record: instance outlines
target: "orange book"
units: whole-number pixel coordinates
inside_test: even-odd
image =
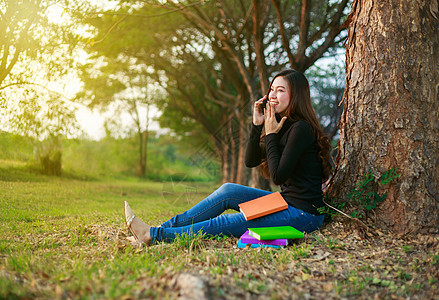
[[[289,208],[287,203],[279,192],[275,192],[259,198],[239,204],[240,210],[243,215],[247,221],[270,214]]]

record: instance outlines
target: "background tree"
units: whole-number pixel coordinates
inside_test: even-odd
[[[248,88],[248,98],[242,94],[243,99],[254,100],[264,94],[268,86],[268,77],[275,72],[287,65],[303,72],[327,51],[343,40],[343,36],[336,38],[343,29],[342,22],[348,0],[330,4],[326,2],[319,3],[311,9],[311,1],[305,0],[293,5],[287,1],[271,1],[276,14],[275,18],[270,1],[262,1],[254,0],[245,16],[252,15],[252,25],[241,27],[250,31],[247,40],[233,34],[240,31],[236,26],[242,19],[249,23],[248,17],[239,19],[234,18],[232,12],[236,10],[235,6],[231,7],[232,2],[222,1],[217,2],[217,9],[219,16],[203,14],[203,11],[195,9],[193,11],[173,1],[169,1],[183,14],[194,23],[198,24],[200,32],[204,33],[207,38],[214,36],[213,45],[217,44],[219,51],[223,51],[225,56],[230,58],[242,77],[244,85]],[[253,169],[252,174],[253,186],[269,189],[268,181],[262,180],[257,169]],[[240,121],[244,120],[243,115],[248,115],[248,101],[242,105]],[[245,143],[239,143],[241,148],[238,168],[242,167]],[[220,24],[214,24],[213,20],[221,20]],[[246,51],[242,52],[241,45],[245,45]],[[287,38],[290,36],[297,36],[296,40]],[[300,6],[300,14],[297,18],[297,11]],[[244,3],[240,1],[241,7],[246,7]],[[255,84],[259,82],[260,90]],[[265,54],[269,48],[271,53]],[[284,57],[289,57],[286,62]],[[282,48],[275,45],[282,45]],[[243,132],[246,137],[247,132]]]
[[[439,171],[437,167],[439,159],[439,96],[439,57],[436,53],[439,48],[439,21],[438,2],[434,0],[420,2],[407,0],[376,2],[357,0],[353,4],[350,19],[347,49],[347,82],[344,97],[344,108],[341,122],[340,147],[336,170],[331,188],[331,195],[341,201],[355,188],[355,184],[369,171],[377,179],[387,170],[395,167],[400,175],[397,182],[381,192],[388,196],[376,211],[376,220],[380,226],[402,233],[417,233],[422,232],[439,233],[439,219],[437,215],[439,207]],[[362,203],[352,203],[356,210]]]
[[[339,123],[343,107],[342,102],[342,98],[344,91],[346,82],[345,73],[345,64],[337,60],[334,62],[329,64],[325,67],[319,67],[315,66],[311,67],[307,73],[310,82],[313,105],[323,130],[328,135],[329,139],[335,146],[338,141]]]
[[[223,135],[236,134],[240,135],[247,126],[238,126],[246,121],[247,115],[237,123],[227,122],[227,118],[236,118],[241,102],[237,101],[235,87],[245,91],[246,89],[233,67],[228,68],[227,74],[237,80],[233,83],[222,73],[221,62],[225,62],[230,65],[229,59],[225,57],[219,62],[212,56],[209,43],[206,43],[206,38],[179,16],[174,14],[176,18],[166,26],[160,24],[156,27],[150,18],[139,24],[139,19],[129,18],[112,31],[111,39],[106,39],[99,43],[93,45],[93,49],[106,53],[106,59],[112,59],[111,66],[115,66],[120,58],[117,54],[122,52],[135,60],[136,64],[143,64],[153,66],[157,71],[155,76],[158,83],[166,88],[170,101],[157,103],[164,112],[161,119],[161,124],[171,126],[182,135],[192,133],[195,138],[192,142],[195,149],[194,162],[198,161],[197,155],[213,155],[215,152],[224,163],[225,176],[233,181],[235,176],[243,180],[244,163],[237,163],[238,157],[237,152],[241,151],[241,158],[244,150],[237,150],[240,144],[230,145],[229,140]],[[157,14],[157,8],[151,12],[151,8],[147,6],[142,11],[142,15],[150,15]],[[149,31],[154,38],[145,41],[137,38]],[[110,16],[110,22],[98,26],[105,28],[115,20]],[[114,39],[122,42],[116,45],[112,44]],[[107,80],[109,86],[117,86]],[[97,95],[103,91],[99,90]],[[227,127],[222,125],[228,123]],[[105,22],[105,18],[100,20]]]
[[[249,176],[243,162],[245,143],[251,118],[251,102],[265,93],[269,77],[275,72],[287,66],[292,66],[303,72],[344,37],[340,35],[347,0],[330,4],[325,1],[318,2],[311,8],[309,1],[294,3],[286,1],[255,1],[250,5],[245,1],[176,2],[170,1],[164,4],[159,1],[146,1],[143,6],[130,7],[126,2],[114,11],[107,11],[104,16],[89,21],[105,39],[97,38],[98,42],[90,48],[98,54],[115,59],[120,55],[132,57],[139,63],[154,67],[156,78],[168,92],[169,101],[161,106],[165,109],[162,119],[176,118],[174,128],[181,127],[181,123],[197,123],[194,129],[200,128],[205,134],[197,134],[196,139],[205,136],[209,142],[198,147],[200,153],[215,155],[221,160],[223,180],[247,184]],[[253,176],[254,186],[259,184],[257,176]],[[167,22],[162,21],[165,14]]]
[[[73,71],[74,63],[74,51],[80,40],[79,35],[74,31],[78,28],[71,20],[59,24],[52,19],[56,13],[52,10],[55,4],[66,4],[66,1],[35,0],[25,0],[17,1],[7,0],[0,2],[0,105],[3,109],[0,113],[2,117],[0,121],[1,128],[35,138],[39,141],[36,145],[37,158],[45,173],[59,175],[61,167],[61,150],[59,136],[71,131],[75,126],[74,117],[74,108],[65,96],[55,89],[64,89],[62,80],[66,78],[71,79],[69,72]],[[47,142],[39,143],[46,138]]]
[[[23,88],[18,90],[19,95],[14,95],[19,101],[11,103],[3,109],[2,114],[4,123],[8,125],[7,129],[11,131],[30,138],[34,147],[34,152],[38,167],[44,174],[57,176],[61,175],[62,165],[62,137],[73,134],[78,126],[76,121],[75,108],[61,95],[57,93],[48,91],[43,88],[36,89],[34,86],[32,89]]]
[[[9,1],[2,1],[0,14],[1,18],[0,36],[1,48],[0,81],[0,86],[2,90],[8,86],[26,83],[22,80],[13,78],[10,83],[4,83],[5,79],[10,75],[14,67],[19,61],[20,57],[27,55],[36,56],[35,50],[39,48],[38,40],[34,40],[35,27],[46,21],[40,14],[45,8],[40,6],[41,1]]]
[[[38,0],[23,0],[18,1],[6,0],[1,2],[0,19],[1,24],[0,31],[0,89],[2,93],[7,89],[24,86],[44,86],[49,81],[65,76],[74,64],[73,55],[76,48],[81,40],[81,36],[76,32],[78,28],[73,19],[67,17],[59,20],[64,20],[62,24],[51,19],[61,13],[53,9],[57,5],[63,5],[68,6],[70,2],[64,1]]]
[[[149,126],[151,122],[149,111],[155,100],[164,95],[159,86],[152,84],[153,80],[148,73],[146,66],[140,63],[136,64],[130,63],[130,58],[126,56],[119,56],[116,58],[108,58],[104,61],[101,61],[101,66],[96,70],[95,65],[96,61],[93,60],[81,68],[81,74],[84,85],[83,91],[77,94],[77,98],[82,100],[91,109],[97,109],[102,112],[108,110],[113,110],[114,112],[111,116],[107,117],[106,124],[112,123],[117,135],[129,135],[133,130],[137,137],[138,145],[138,160],[137,175],[144,177],[147,170],[147,151]],[[131,118],[132,124],[129,128],[122,128],[124,112]],[[124,130],[129,132],[121,132]]]

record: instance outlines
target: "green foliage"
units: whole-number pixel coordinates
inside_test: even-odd
[[[0,126],[4,126],[8,131],[33,138],[35,143],[55,136],[66,136],[77,132],[79,125],[76,120],[76,110],[71,103],[58,94],[42,88],[27,88],[16,92],[16,94],[12,93],[17,99],[17,101],[10,100],[6,108],[0,111],[0,115],[2,119]]]
[[[90,39],[88,50],[91,55],[87,65],[81,69],[81,78],[84,83],[84,90],[79,96],[92,106],[106,107],[113,102],[121,100],[121,94],[133,87],[142,87],[147,91],[151,85],[162,86],[163,96],[154,99],[142,92],[139,99],[156,105],[162,113],[158,120],[162,127],[169,128],[179,136],[190,141],[190,145],[203,145],[207,140],[216,144],[206,147],[208,154],[224,162],[233,158],[218,157],[222,153],[232,153],[228,156],[236,155],[240,150],[229,151],[221,141],[245,141],[247,133],[240,130],[245,126],[239,121],[248,119],[251,98],[266,93],[260,89],[260,79],[267,83],[268,78],[288,64],[287,57],[295,57],[289,65],[296,65],[298,70],[305,71],[327,51],[338,46],[347,34],[338,24],[346,18],[345,1],[337,4],[321,0],[315,1],[307,18],[309,22],[305,36],[315,36],[306,47],[307,56],[301,57],[306,52],[290,53],[291,48],[283,49],[279,27],[284,29],[284,37],[296,41],[301,38],[298,31],[300,21],[296,13],[300,6],[299,2],[280,1],[284,24],[278,25],[279,19],[271,2],[249,9],[251,4],[244,1],[238,5],[232,0],[218,2],[212,1],[193,2],[184,9],[177,9],[182,3],[151,1],[136,3],[125,1],[98,18],[84,18],[83,22],[92,28],[95,36]],[[262,35],[254,36],[252,22],[258,14],[266,20],[258,25]],[[263,67],[259,71],[258,56],[261,52],[265,54]],[[137,18],[116,17],[131,14],[144,17],[140,23]],[[254,50],[255,38],[261,39],[259,52]],[[322,120],[334,127],[334,118],[329,117]],[[322,99],[321,106],[328,102]]]
[[[40,142],[33,138],[2,132],[0,136],[0,159],[16,161],[20,167],[28,166],[31,170],[46,170],[45,174],[50,174],[60,169],[50,169],[51,166],[61,166],[53,163],[58,159],[62,159],[63,172],[64,176],[85,179],[110,178],[124,178],[136,176],[138,163],[138,142],[135,137],[119,138],[107,138],[97,141],[82,139],[67,139],[59,140],[55,137]],[[171,181],[175,183],[182,181],[208,181],[217,180],[192,161],[191,157],[192,153],[177,139],[170,136],[151,137],[148,143],[148,157],[146,178],[159,181]],[[60,150],[62,142],[62,157]],[[11,177],[13,177],[13,171],[11,171]],[[212,163],[217,164],[214,160]]]
[[[333,209],[332,207],[334,207],[339,210],[342,211],[346,204],[347,203],[341,202],[342,203],[337,202],[333,199],[329,198],[327,193],[324,193],[323,198],[324,201],[330,205],[331,206],[326,205],[317,209],[320,214],[324,214],[326,219],[326,220],[330,220],[340,213],[338,211]]]
[[[61,176],[62,160],[62,153],[61,144],[60,140],[58,136],[51,136],[44,141],[38,144],[36,148],[35,154],[40,167],[43,174]]]
[[[190,251],[199,249],[203,246],[202,245],[204,238],[205,240],[206,234],[200,231],[201,232],[194,233],[191,229],[188,233],[177,234],[175,239],[173,243],[176,248],[181,250],[186,249]]]
[[[67,30],[63,32],[59,26],[50,21],[49,17],[45,13],[53,3],[47,0],[37,1],[28,0],[26,1],[6,0],[1,2],[2,20],[1,18],[2,25],[0,29],[0,45],[2,49],[1,55],[2,63],[0,66],[0,90],[6,87],[17,84],[31,84],[36,82],[32,76],[42,75],[41,69],[29,67],[35,62],[40,61],[46,63],[50,70],[44,75],[53,76],[58,75],[62,65],[65,61],[62,56],[55,57],[54,53],[57,48],[53,45],[58,45],[64,38],[68,36]],[[59,67],[55,69],[55,64]],[[60,59],[59,63],[56,59]]]
[[[77,55],[72,52],[79,46],[78,27],[71,15],[57,22],[60,13],[58,4],[48,0],[37,1],[31,0],[24,1],[6,0],[1,3],[1,11],[0,44],[2,51],[0,55],[2,62],[0,69],[0,126],[11,131],[36,137],[41,140],[48,136],[42,132],[47,131],[53,134],[65,134],[67,122],[71,126],[74,113],[71,103],[66,105],[64,100],[69,96],[59,94],[72,86],[72,74],[74,74],[74,60]],[[71,1],[65,0],[62,5],[68,7]]]
[[[341,103],[346,81],[344,61],[340,60],[341,61],[332,63],[324,67],[320,67],[317,65],[312,66],[306,73],[310,82],[312,104],[322,128],[325,133],[330,138],[330,142],[334,144],[334,147],[337,147],[337,139],[338,125],[343,107]]]
[[[33,153],[34,143],[32,139],[21,135],[5,132],[0,132],[0,159],[6,159],[14,161],[27,162],[32,161],[33,157]]]
[[[64,150],[63,161],[65,172],[81,178],[117,177],[126,176],[133,176],[135,173],[135,167],[137,162],[136,151],[136,145],[133,140],[108,138],[100,141],[84,140],[64,140]]]
[[[383,173],[377,181],[371,171],[365,174],[364,179],[358,182],[355,186],[352,192],[347,195],[347,199],[350,200],[350,204],[357,208],[350,214],[353,218],[362,218],[370,211],[374,210],[380,203],[384,201],[387,195],[386,193],[382,194],[378,194],[378,185],[387,185],[400,176],[397,172],[397,168],[391,168]],[[331,219],[337,215],[346,206],[347,202],[339,202],[334,199],[329,198],[328,194],[324,193],[324,200],[328,205],[317,209],[329,219]]]
[[[380,184],[384,185],[388,184],[393,180],[401,176],[399,175],[401,174],[396,174],[397,168],[394,169],[392,168],[383,173],[379,179]]]
[[[6,109],[0,111],[0,116],[3,116],[0,126],[5,126],[10,131],[28,137],[27,141],[31,142],[34,148],[35,162],[36,168],[48,175],[60,175],[62,164],[62,141],[61,136],[66,136],[76,131],[79,125],[76,120],[75,110],[68,101],[64,101],[60,96],[55,93],[42,89],[21,89],[17,91],[16,97],[19,99],[16,104],[12,100],[8,105]]]
[[[47,175],[61,175],[62,156],[61,141],[57,136],[51,136],[43,141],[39,141],[33,138],[5,132],[0,132],[0,157],[6,161],[8,165],[14,165],[22,167],[27,165],[30,170],[40,172]],[[11,179],[13,176],[13,172],[11,169]]]
[[[398,174],[396,174],[397,169],[391,168],[382,174],[378,180],[375,180],[375,178],[371,171],[365,174],[365,178],[356,184],[354,190],[346,196],[347,198],[352,201],[353,205],[357,205],[357,209],[352,212],[351,215],[352,217],[361,218],[365,216],[367,212],[373,210],[382,202],[383,202],[387,195],[386,193],[380,195],[377,190],[378,188],[378,184],[383,185],[389,184],[392,181],[401,176]]]
[[[307,258],[308,257],[311,255],[312,247],[311,245],[303,244],[295,245],[295,244],[291,246],[291,252],[293,259]]]

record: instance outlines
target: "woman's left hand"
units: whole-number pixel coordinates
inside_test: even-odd
[[[265,131],[267,135],[271,133],[278,133],[282,127],[287,118],[288,117],[283,117],[280,122],[277,122],[275,115],[275,109],[269,101],[268,100],[266,107],[264,111],[265,119]]]

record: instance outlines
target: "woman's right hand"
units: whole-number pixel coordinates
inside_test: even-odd
[[[265,120],[265,117],[263,113],[263,108],[262,110],[261,106],[266,98],[267,96],[265,95],[264,97],[256,101],[255,102],[253,106],[253,124],[258,126],[263,124]]]

